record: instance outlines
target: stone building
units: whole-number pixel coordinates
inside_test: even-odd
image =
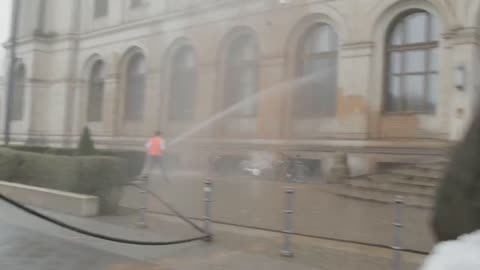
[[[91,128],[97,144],[103,147],[141,149],[145,138],[157,129],[162,129],[170,141],[187,132],[188,137],[170,148],[184,164],[204,164],[209,157],[219,154],[245,156],[257,151],[284,152],[317,162],[321,175],[330,169],[333,151],[347,152],[352,173],[369,171],[384,163],[409,163],[425,157],[438,155],[451,142],[459,139],[469,122],[476,104],[478,88],[480,0],[81,0],[22,0],[18,40],[17,85],[12,104],[12,135],[15,143],[72,146],[84,125]]]

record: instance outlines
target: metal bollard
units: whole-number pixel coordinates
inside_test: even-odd
[[[205,196],[204,198],[205,206],[204,225],[204,229],[207,234],[208,234],[208,239],[207,237],[206,241],[210,242],[213,240],[212,225],[212,200],[212,184],[211,180],[207,179],[204,183],[205,184],[204,189]]]
[[[295,255],[294,254],[291,247],[291,235],[293,232],[293,205],[294,193],[295,191],[291,188],[286,188],[285,191],[285,197],[286,203],[285,201],[286,206],[284,212],[285,221],[284,236],[284,245],[282,250],[281,251],[281,255],[287,257],[292,257]]]
[[[146,228],[147,226],[146,219],[146,215],[148,200],[148,194],[147,192],[149,179],[148,176],[144,178],[143,178],[141,182],[141,188],[140,193],[142,194],[142,198],[144,199],[142,207],[139,210],[139,221],[135,224],[139,228]]]
[[[402,229],[404,225],[403,222],[404,216],[403,218],[404,198],[401,196],[395,196],[395,220],[393,224],[395,232],[394,233],[394,246],[392,247],[394,251],[393,257],[392,268],[394,270],[401,270],[401,265],[402,257],[401,251],[403,250],[402,245],[401,236],[402,238]]]

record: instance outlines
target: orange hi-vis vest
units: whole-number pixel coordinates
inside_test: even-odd
[[[164,154],[164,144],[165,142],[163,138],[159,137],[154,137],[150,139],[148,145],[148,154],[151,156],[163,156]]]

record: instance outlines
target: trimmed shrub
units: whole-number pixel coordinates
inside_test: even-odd
[[[100,199],[100,209],[102,213],[111,212],[115,212],[120,198],[119,193],[123,185],[128,181],[126,161],[118,158],[100,156],[78,157],[59,156],[18,151],[2,148],[0,150],[0,180],[64,191],[98,196]]]
[[[117,158],[101,156],[91,156],[89,157],[79,157],[75,158],[78,166],[78,174],[79,180],[73,190],[74,192],[88,194],[100,197],[101,212],[116,212],[120,198],[121,187],[128,182],[127,171],[127,161]]]
[[[77,167],[76,160],[70,157],[59,156],[44,154],[22,152],[18,152],[19,161],[16,167],[13,168],[13,172],[9,180],[19,183],[29,185],[65,191],[72,191],[75,185],[78,180],[77,175]]]
[[[0,148],[0,180],[7,181],[14,178],[15,171],[14,168],[17,168],[20,164],[21,160],[17,152],[6,148]]]
[[[95,155],[96,153],[95,149],[94,144],[91,138],[90,131],[88,127],[84,127],[83,132],[78,144],[77,151],[77,155],[82,156],[86,156]]]
[[[121,151],[105,150],[101,150],[98,152],[106,156],[118,157],[127,161],[127,166],[128,174],[129,178],[138,176],[142,171],[144,164],[146,153],[145,152],[137,151]]]
[[[20,151],[38,153],[42,153],[56,155],[70,156],[74,156],[76,152],[76,150],[71,148],[64,148],[48,147],[36,146],[20,145],[17,145],[13,146],[8,146],[9,149]]]

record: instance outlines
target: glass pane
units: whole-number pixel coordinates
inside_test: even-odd
[[[427,42],[427,26],[428,14],[424,12],[420,12],[422,13],[417,13],[410,15],[405,18],[406,28],[406,38],[407,38],[406,42],[407,44]]]
[[[425,72],[426,70],[425,57],[426,59],[426,51],[422,50],[416,50],[412,51],[409,51],[405,52],[406,57],[405,70],[407,72]]]
[[[129,63],[128,70],[128,77],[133,78],[139,75],[145,74],[146,72],[146,67],[143,55],[139,54],[135,54],[131,59]]]
[[[319,25],[314,28],[309,34],[308,40],[312,43],[312,53],[317,53],[326,52],[330,51],[330,34],[329,36],[330,31],[329,26],[325,25]]]
[[[240,63],[246,61],[251,61],[257,59],[257,50],[255,42],[253,38],[247,35],[243,35],[233,40],[228,51],[229,63]]]
[[[91,78],[92,81],[96,81],[103,80],[104,74],[104,67],[103,62],[99,60],[100,61],[95,62],[95,63],[92,69]]]
[[[334,75],[332,73],[333,71],[330,65],[331,63],[330,58],[316,58],[318,59],[313,59],[307,62],[311,62],[309,64],[310,71],[309,74],[315,74],[316,79],[317,78],[322,78]]]
[[[440,23],[437,17],[432,15],[430,15],[431,24],[430,37],[430,41],[438,41],[440,38]]]
[[[400,90],[400,86],[401,78],[400,76],[395,76],[391,75],[389,79],[389,87],[387,92],[386,103],[386,110],[389,112],[396,112],[401,111],[402,98]]]
[[[137,64],[137,68],[136,70],[137,74],[145,74],[146,72],[146,67],[145,62],[143,56],[141,57],[139,57]]]
[[[401,73],[402,69],[401,67],[402,63],[402,59],[403,53],[399,52],[393,52],[391,53],[390,54],[390,72],[393,73]]]
[[[405,90],[406,96],[406,111],[419,112],[426,111],[425,104],[425,76],[421,75],[410,75],[404,77]]]
[[[428,86],[427,99],[427,111],[434,114],[436,106],[437,102],[437,96],[439,92],[439,81],[438,74],[429,74],[428,78],[429,88]]]
[[[333,27],[329,26],[330,34],[330,46],[329,50],[332,51],[337,51],[338,49],[338,37],[336,33],[332,28]]]
[[[429,51],[429,71],[437,71],[439,70],[438,53],[438,49],[433,49]]]
[[[174,69],[178,70],[179,71],[184,71],[193,68],[195,65],[195,56],[193,51],[194,50],[189,47],[185,47],[187,48],[183,48],[178,51],[173,59],[173,63]]]
[[[247,85],[251,86],[248,88],[252,88],[256,85],[257,71],[255,68],[248,67],[250,68],[246,68],[242,73],[243,73],[241,77],[242,81],[241,82],[242,85]]]
[[[125,120],[129,120],[136,121],[141,120],[143,117],[144,95],[146,82],[145,80],[145,76],[137,76],[137,77],[129,79],[127,92],[125,96]]]
[[[89,94],[88,115],[88,121],[93,122],[102,120],[103,100],[103,95],[104,83],[101,81],[97,82],[92,82],[91,88]]]
[[[102,17],[107,15],[108,11],[108,0],[95,0],[94,13],[94,18],[97,18]]]
[[[193,68],[195,65],[195,59],[194,54],[192,50],[188,50],[186,54],[185,61],[185,66],[188,68]]]
[[[403,22],[399,22],[395,27],[391,35],[391,37],[390,44],[395,45],[402,45],[403,43]]]
[[[323,59],[317,59],[312,62],[314,69],[314,77],[311,86],[309,96],[305,97],[305,103],[301,106],[312,106],[306,110],[317,115],[328,116],[335,114],[336,106],[336,85],[337,81],[336,72],[336,58],[325,58]]]
[[[251,38],[247,38],[249,39],[245,42],[243,49],[243,53],[242,53],[244,61],[245,60],[255,60],[257,56],[256,55],[256,48],[254,43],[252,39]]]

